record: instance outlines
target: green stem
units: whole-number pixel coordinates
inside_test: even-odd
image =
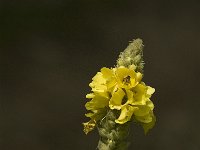
[[[117,115],[117,111],[111,110],[110,110],[101,122],[100,122],[98,126],[98,130],[99,132],[100,138],[97,149],[100,150],[125,150],[127,149],[129,144],[127,139],[128,137],[130,125],[130,122],[123,124],[123,125],[115,123],[115,120]]]

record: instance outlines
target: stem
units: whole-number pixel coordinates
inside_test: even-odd
[[[115,123],[115,120],[117,115],[117,111],[115,110],[109,110],[107,114],[98,125],[98,129],[100,137],[100,139],[97,148],[99,150],[125,150],[127,149],[129,144],[127,139],[129,134],[130,121],[124,124],[119,124]]]

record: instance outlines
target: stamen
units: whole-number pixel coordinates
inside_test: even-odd
[[[132,77],[128,76],[123,79],[123,83],[127,85],[130,84],[130,78]]]

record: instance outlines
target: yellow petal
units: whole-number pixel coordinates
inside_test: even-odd
[[[92,89],[93,92],[105,92],[107,90],[106,83],[106,79],[104,78],[102,73],[100,72],[99,72],[91,79],[93,80],[89,85]]]
[[[107,105],[108,107],[109,99],[100,95],[95,95],[95,97],[90,101],[85,104],[86,109],[89,110],[95,110],[106,107]]]
[[[149,99],[148,99],[146,103],[146,105],[151,109],[149,110],[153,110],[154,109],[154,105],[152,101]]]
[[[135,70],[137,67],[133,64],[128,67],[128,68],[132,70]]]
[[[112,91],[112,89],[116,84],[116,82],[117,84],[116,79],[114,75],[114,70],[113,69],[105,68],[105,67],[101,69],[101,74],[102,72],[103,76],[106,80],[107,89],[108,91]]]
[[[105,78],[104,78],[102,73],[100,72],[99,72],[91,79],[98,84],[105,84],[106,82]]]
[[[131,104],[132,106],[134,102],[133,93],[131,90],[126,89],[127,101],[125,104],[126,105],[127,104]]]
[[[137,81],[136,80],[135,78],[130,78],[130,88],[131,88],[135,86]]]
[[[119,88],[119,89],[116,90],[113,94],[109,102],[109,105],[110,109],[119,109],[117,110],[121,109],[122,105],[121,104],[125,94],[123,90]]]
[[[94,93],[89,93],[91,94],[87,94],[86,97],[86,98],[91,99],[89,98],[94,98],[95,94],[94,96]]]
[[[140,72],[137,72],[136,75],[137,82],[138,84],[141,80],[143,76]]]
[[[115,79],[116,78],[113,78],[107,82],[107,90],[112,93],[117,83]]]
[[[155,92],[155,89],[149,86],[147,86],[147,94],[150,99],[151,95]]]
[[[128,105],[126,105],[122,107],[121,112],[121,113],[118,119],[115,120],[115,122],[119,124],[123,124],[127,122],[128,120],[129,122],[131,118],[134,112],[134,111],[138,109],[139,108]]]
[[[136,87],[135,86],[133,90],[134,94],[134,101],[135,99],[134,104],[135,105],[145,105],[147,100],[146,95],[146,86],[142,85],[143,84],[138,84]]]
[[[102,73],[104,78],[107,79],[111,78],[114,74],[113,75],[113,70],[105,67],[104,66],[101,70],[101,74]]]

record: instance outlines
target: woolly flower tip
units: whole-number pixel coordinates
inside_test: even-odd
[[[122,52],[121,53],[119,56],[118,60],[117,61],[117,67],[122,66],[129,67],[131,65],[135,65],[136,68],[135,69],[136,71],[143,72],[144,62],[142,57],[143,55],[143,47],[144,47],[143,43],[141,39],[136,39],[129,43],[128,47]]]
[[[153,127],[155,119],[153,112],[154,106],[150,98],[153,93],[154,93],[155,89],[149,86],[146,86],[145,83],[141,82],[142,77],[142,73],[133,71],[134,66],[132,65],[127,68],[122,66],[120,67],[110,69],[105,67],[92,78],[93,81],[89,84],[92,89],[92,93],[86,95],[86,98],[91,99],[85,105],[86,109],[91,112],[85,115],[92,120],[84,124],[84,130],[86,134],[91,131],[99,121],[101,121],[106,114],[107,110],[112,109],[110,110],[115,110],[119,111],[119,115],[115,122],[119,124],[123,124],[133,119],[138,122],[142,125],[146,133],[149,129]]]

